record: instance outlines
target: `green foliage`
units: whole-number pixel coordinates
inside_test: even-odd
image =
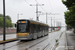
[[[58,41],[58,39],[54,39],[56,40],[57,43]]]
[[[66,24],[71,26],[74,27],[75,27],[75,13],[72,11],[66,11],[65,14],[65,20]]]
[[[3,17],[0,17],[0,27],[3,27]]]
[[[12,27],[13,26],[10,20],[6,19],[6,27]]]
[[[65,21],[68,26],[70,26],[75,27],[75,0],[65,0],[67,1],[62,0],[63,4],[65,4],[66,8],[67,7],[69,11],[66,11],[65,14]]]
[[[5,18],[11,21],[11,20],[10,16],[6,15],[8,16],[5,16]],[[1,15],[0,13],[0,17],[3,17],[2,13]]]
[[[10,16],[5,16],[6,19],[5,20],[6,23],[5,24],[6,27],[12,27],[13,26],[11,20]],[[3,16],[4,15],[0,14],[0,27],[3,27]]]
[[[73,6],[75,6],[75,0],[65,0],[67,1],[63,0],[62,0],[63,4],[65,4],[68,9]]]
[[[9,17],[8,14],[5,18],[11,21],[10,15]]]
[[[0,13],[0,17],[3,17],[2,13],[1,15]]]

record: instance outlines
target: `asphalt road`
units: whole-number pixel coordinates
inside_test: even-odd
[[[72,31],[68,31],[66,32],[67,36],[67,44],[68,42],[67,46],[68,44],[68,49],[71,50],[75,50],[75,35]]]
[[[54,47],[56,42],[55,41],[57,38],[58,40],[60,36],[63,31],[65,31],[65,30],[64,26],[60,31],[49,33],[49,35],[38,39],[37,40],[23,41],[18,41],[20,40],[17,41],[4,44],[1,44],[0,46],[0,50],[26,50],[24,49],[33,50],[50,50]],[[12,35],[7,35],[7,38],[11,37],[10,38],[12,37],[13,38],[17,37],[16,36],[15,34],[15,37],[13,33]]]

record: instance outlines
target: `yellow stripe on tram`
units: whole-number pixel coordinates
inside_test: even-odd
[[[29,33],[17,33],[17,36],[23,37],[24,36],[29,36]]]

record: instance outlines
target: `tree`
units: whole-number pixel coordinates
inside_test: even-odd
[[[75,28],[75,13],[71,11],[66,11],[65,14],[65,20],[66,24],[71,26]]]
[[[68,9],[70,11],[66,11],[65,14],[65,21],[67,25],[73,27],[74,29],[74,33],[75,31],[75,0],[65,0],[67,1],[62,0],[63,4],[65,4],[65,5]]]
[[[5,16],[5,18],[11,21],[11,20],[10,16],[6,15],[8,16]]]
[[[6,18],[5,23],[6,21],[5,26],[8,27],[12,27],[13,26],[11,20],[10,16],[6,15],[8,16],[5,16],[5,20]],[[3,16],[4,15],[0,14],[0,27],[3,27]]]
[[[8,16],[5,16],[5,18],[11,21],[11,20],[10,16],[6,15]],[[3,17],[2,13],[1,15],[0,13],[0,17]]]
[[[8,27],[12,27],[12,24],[10,20],[6,19],[6,25],[4,26]]]
[[[0,17],[3,17],[2,13],[1,15],[0,13]]]
[[[3,19],[4,18],[0,17],[0,27],[3,27]]]
[[[70,7],[75,6],[75,0],[62,0],[63,4],[65,4],[65,5],[69,10]]]

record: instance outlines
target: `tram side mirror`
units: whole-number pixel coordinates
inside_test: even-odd
[[[18,27],[16,25],[15,23],[15,27]]]

